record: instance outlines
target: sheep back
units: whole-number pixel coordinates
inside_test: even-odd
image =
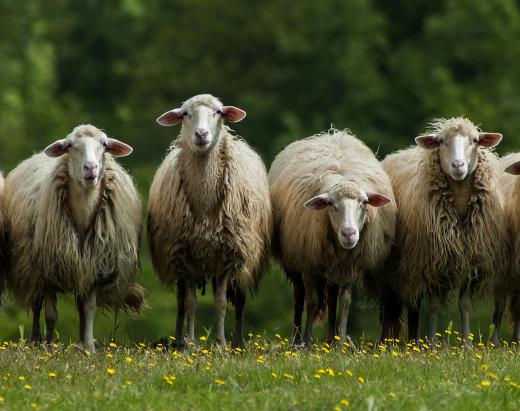
[[[122,306],[128,290],[135,278],[139,268],[138,260],[141,226],[141,203],[131,178],[108,153],[105,158],[105,170],[101,183],[100,200],[91,222],[83,236],[76,230],[68,202],[68,154],[52,159],[41,153],[24,161],[9,174],[6,180],[6,221],[10,253],[10,265],[8,275],[9,288],[20,301],[28,305],[35,297],[50,290],[84,295],[94,286],[98,292],[98,305],[113,308]]]
[[[333,185],[354,181],[363,191],[378,193],[394,199],[389,179],[371,150],[360,141],[346,131],[332,130],[292,143],[276,156],[269,173],[269,178],[274,219],[273,253],[286,272],[315,273],[325,276],[330,281],[337,284],[346,284],[356,280],[360,272],[371,270],[377,271],[389,253],[395,231],[396,209],[394,201],[382,208],[367,207],[367,216],[360,240],[354,249],[346,250],[339,245],[330,223],[327,211],[311,211],[304,208],[304,203],[314,196],[327,192]]]
[[[435,293],[445,298],[450,291],[459,289],[468,280],[473,280],[471,289],[474,297],[491,289],[504,273],[507,256],[506,245],[506,227],[503,209],[504,201],[498,185],[502,167],[496,155],[488,149],[479,148],[477,168],[474,173],[468,210],[465,219],[460,219],[453,205],[453,195],[450,190],[447,177],[441,169],[438,149],[429,150],[413,147],[387,156],[381,163],[391,179],[399,211],[398,216],[396,242],[391,258],[395,264],[395,271],[389,278],[392,286],[405,301],[415,301],[426,293]]]
[[[256,286],[268,258],[272,233],[272,216],[266,169],[260,157],[243,141],[232,135],[224,127],[212,158],[199,163],[180,138],[172,143],[171,150],[159,168],[151,185],[148,209],[148,225],[149,243],[153,265],[160,280],[166,285],[174,285],[177,280],[184,277],[197,278],[201,284],[219,272],[227,272],[238,286],[244,289]],[[206,209],[204,204],[214,202],[214,207]]]

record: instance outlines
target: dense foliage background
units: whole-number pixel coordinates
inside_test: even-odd
[[[326,129],[332,124],[338,128],[349,128],[382,156],[409,144],[433,117],[467,115],[485,129],[505,134],[499,152],[517,149],[520,126],[520,3],[515,0],[351,0],[301,1],[273,0],[215,2],[211,0],[55,0],[48,2],[33,0],[0,0],[0,165],[6,174],[21,160],[67,134],[78,123],[92,123],[135,147],[135,152],[123,162],[136,179],[145,202],[150,181],[178,129],[159,127],[153,119],[196,93],[208,92],[248,111],[247,119],[233,128],[262,154],[267,166],[278,151],[292,141]],[[153,340],[172,333],[174,316],[174,294],[159,285],[152,272],[145,243],[142,254],[144,283],[149,291],[150,308],[139,319],[129,321],[120,316],[116,328],[113,316],[98,315],[97,334],[99,339],[112,337]],[[256,332],[289,333],[292,298],[290,288],[274,264],[247,310],[247,325]],[[17,338],[29,325],[27,313],[9,302],[0,314],[0,337]],[[358,298],[352,317],[350,333],[376,335],[377,307]],[[70,298],[61,298],[58,329],[62,339],[76,338],[76,318]],[[473,330],[487,335],[491,309],[478,301]],[[202,298],[198,318],[199,333],[211,325],[211,298]]]

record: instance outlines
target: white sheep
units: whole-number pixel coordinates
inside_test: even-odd
[[[422,296],[429,297],[430,335],[434,339],[437,332],[437,319],[441,304],[452,290],[459,292],[459,306],[464,340],[470,345],[470,321],[469,314],[472,296],[478,296],[491,289],[503,275],[507,258],[506,227],[503,209],[503,199],[498,183],[502,168],[496,155],[489,150],[500,142],[502,134],[482,132],[467,118],[436,119],[427,134],[416,137],[417,146],[387,156],[381,164],[391,178],[398,209],[398,215],[395,254],[391,256],[395,263],[394,273],[380,280],[391,280],[383,286],[383,323],[382,338],[394,336],[390,330],[399,330],[398,323],[404,303],[408,306],[410,324],[408,336],[412,339],[419,338],[418,310]]]
[[[125,307],[138,310],[143,300],[143,289],[134,281],[138,270],[138,259],[141,225],[141,203],[130,176],[117,164],[113,157],[129,155],[133,148],[108,136],[104,132],[91,125],[79,125],[66,138],[56,141],[44,150],[19,164],[7,177],[5,183],[5,215],[10,263],[7,276],[9,290],[24,304],[32,307],[33,315],[32,341],[41,341],[39,319],[44,301],[47,330],[46,341],[52,342],[57,319],[56,292],[67,292],[75,294],[80,320],[80,342],[85,350],[94,351],[93,328],[96,305],[111,308]]]
[[[225,106],[215,97],[205,94],[190,98],[179,108],[168,111],[157,119],[160,125],[169,126],[182,123],[181,133],[155,175],[150,191],[148,210],[148,228],[150,249],[153,263],[160,280],[167,285],[177,285],[177,317],[175,337],[179,345],[184,343],[183,328],[185,314],[187,318],[187,334],[190,341],[195,342],[194,326],[197,299],[195,291],[209,280],[213,282],[216,319],[216,336],[222,346],[226,346],[224,326],[227,301],[226,292],[232,294],[236,316],[233,346],[243,346],[243,319],[246,291],[257,284],[269,255],[272,230],[272,217],[266,169],[261,159],[245,142],[233,135],[223,123],[227,120],[234,122],[242,120],[246,114],[243,110],[230,106]]]
[[[498,284],[495,290],[495,311],[493,317],[494,331],[492,340],[495,345],[499,344],[501,321],[508,297],[511,297],[510,310],[514,326],[513,330],[512,341],[519,343],[520,337],[520,211],[519,207],[520,203],[520,179],[516,176],[520,175],[520,153],[512,153],[501,158],[501,162],[505,170],[500,179],[500,185],[505,201],[504,208],[505,216],[508,229],[508,242],[510,246],[510,254],[512,257],[509,261],[508,269],[508,274],[500,284]]]
[[[301,294],[304,288],[307,313],[304,341],[306,345],[311,344],[313,323],[318,310],[325,300],[324,295],[328,284],[329,302],[329,340],[336,336],[335,321],[337,286],[341,287],[342,296],[341,300],[339,332],[341,339],[345,338],[351,287],[363,273],[378,271],[390,252],[395,230],[396,210],[390,181],[371,150],[347,131],[332,130],[289,144],[273,161],[269,174],[269,179],[274,218],[274,254],[294,284],[295,306],[294,337],[296,345],[301,339],[301,314],[303,310],[303,300]]]

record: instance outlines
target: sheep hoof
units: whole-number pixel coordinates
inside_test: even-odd
[[[244,338],[237,338],[233,340],[232,344],[232,348],[234,349],[238,348],[243,349],[245,348],[245,343],[243,339]]]
[[[40,334],[38,333],[36,334],[31,334],[31,335],[28,341],[29,344],[38,345],[42,343],[42,338]]]
[[[87,356],[96,352],[96,349],[94,344],[92,343],[82,343],[80,342],[75,345],[75,348],[83,354],[87,355]]]

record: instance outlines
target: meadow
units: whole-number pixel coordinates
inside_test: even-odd
[[[516,346],[491,347],[476,341],[473,349],[461,348],[458,333],[447,329],[439,343],[415,345],[392,341],[385,345],[376,345],[361,340],[355,343],[319,344],[308,350],[295,349],[281,336],[249,335],[245,349],[223,350],[214,346],[206,336],[201,337],[197,345],[181,352],[159,345],[153,346],[142,343],[130,346],[120,346],[113,341],[93,354],[80,352],[73,346],[32,347],[24,344],[4,342],[0,347],[0,409],[158,410],[163,409],[198,410],[243,409],[268,410],[289,409],[296,410],[401,409],[516,410],[520,408],[520,353]]]

